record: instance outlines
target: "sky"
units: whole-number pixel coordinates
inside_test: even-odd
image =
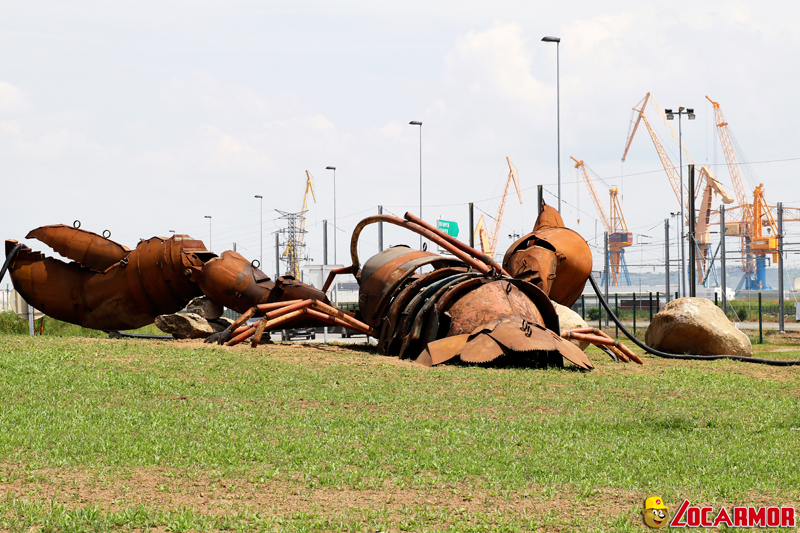
[[[276,229],[286,226],[277,211],[301,211],[307,171],[314,177],[316,202],[310,198],[306,224],[309,263],[322,263],[323,219],[331,225],[329,263],[333,263],[334,188],[336,217],[336,261],[349,265],[349,240],[354,225],[383,206],[387,214],[418,213],[422,170],[423,218],[435,225],[437,218],[458,222],[463,240],[468,239],[468,203],[492,224],[508,174],[507,156],[518,170],[523,202],[510,192],[500,233],[498,256],[513,242],[511,235],[529,233],[535,220],[537,185],[543,185],[547,204],[558,204],[558,124],[560,128],[562,212],[566,225],[579,232],[599,252],[604,228],[570,155],[591,168],[600,201],[608,207],[608,186],[619,187],[624,217],[637,243],[627,250],[631,270],[663,271],[664,220],[680,208],[646,131],[638,130],[625,163],[621,162],[633,106],[649,91],[662,107],[694,107],[696,121],[682,121],[682,139],[699,164],[709,164],[725,187],[733,191],[706,94],[718,102],[743,153],[747,189],[764,182],[768,201],[800,208],[800,147],[796,141],[797,107],[792,100],[800,84],[800,7],[787,1],[537,2],[212,1],[33,1],[4,3],[0,26],[0,226],[3,235],[44,251],[45,244],[23,240],[27,232],[41,225],[80,222],[82,227],[133,248],[140,238],[184,233],[203,240],[215,253],[234,248],[250,259],[264,259],[266,273],[274,274]],[[366,229],[358,247],[362,262],[378,250],[376,229]],[[384,243],[418,245],[418,236],[387,227]],[[658,119],[650,117],[677,165],[678,149]],[[550,35],[562,38],[558,46],[540,40]],[[789,223],[789,241],[800,225]],[[789,267],[800,262],[790,254]]]

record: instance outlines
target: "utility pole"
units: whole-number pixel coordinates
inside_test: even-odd
[[[543,206],[543,186],[538,184],[537,189],[537,216],[541,214]]]
[[[696,297],[696,254],[695,231],[695,198],[694,194],[695,186],[695,167],[693,163],[688,166],[688,195],[689,211],[688,215],[689,225],[689,234],[688,238],[689,252],[689,297]]]
[[[665,305],[669,303],[670,299],[670,281],[669,238],[669,218],[665,218],[665,288],[666,292],[665,299]]]
[[[608,290],[609,282],[609,243],[608,232],[604,232],[604,256],[605,298],[606,302],[608,302],[609,294]],[[609,325],[609,313],[605,313],[605,326],[608,327]],[[597,306],[601,309],[603,308],[600,305]]]
[[[328,255],[327,251],[328,245],[328,241],[327,218],[323,222],[323,265],[328,265]],[[324,284],[324,279],[323,282]]]
[[[783,209],[782,202],[777,202],[778,230],[778,255],[779,277],[779,333],[784,333],[784,269],[783,246]]]
[[[383,231],[383,223],[382,221],[378,223],[378,244],[379,252],[382,252],[384,248]],[[383,206],[379,204],[378,209],[378,214],[381,215],[383,214]]]
[[[280,277],[280,255],[279,246],[280,248],[279,239],[279,234],[276,230],[275,237],[275,280]]]
[[[327,251],[327,218],[323,222],[323,255],[322,278],[323,287],[326,281],[326,268],[328,256]],[[326,344],[328,341],[328,329],[326,325],[323,329],[324,341]]]
[[[471,248],[475,248],[474,235],[474,206],[471,201],[469,204],[469,244]]]
[[[721,277],[721,287],[722,309],[727,317],[727,292],[726,283],[727,285],[726,276],[726,248],[725,243],[726,239],[725,220],[725,208],[724,204],[720,204],[720,242],[721,260],[720,265],[722,270]]]

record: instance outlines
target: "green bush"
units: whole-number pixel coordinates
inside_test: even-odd
[[[748,309],[745,307],[741,307],[735,310],[735,311],[738,318],[740,322],[746,321],[748,317]]]
[[[11,310],[7,310],[0,313],[0,333],[7,334],[28,334],[28,326],[27,322],[21,319]]]
[[[587,309],[587,320],[598,320],[600,317],[600,309],[597,307],[592,307]]]

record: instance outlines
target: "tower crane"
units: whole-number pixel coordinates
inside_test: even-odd
[[[633,242],[632,233],[628,231],[627,226],[618,199],[618,189],[612,185],[610,189],[610,209],[611,217],[608,218],[597,195],[584,161],[571,157],[575,164],[575,168],[579,169],[602,222],[608,233],[610,258],[611,286],[618,286],[622,284],[623,275],[627,286],[631,285],[624,254],[624,248],[631,246]]]
[[[487,231],[484,216],[481,215],[476,225],[475,232],[479,238],[479,242],[482,252],[494,258],[499,239],[499,235],[510,184],[513,181],[520,204],[522,204],[522,200],[516,173],[518,170],[512,163],[508,157],[506,157],[509,169],[509,173],[499,205],[494,219],[494,223],[491,229]]]
[[[306,215],[308,207],[309,192],[315,204],[316,200],[313,184],[313,176],[306,170],[307,177],[305,191],[301,210],[299,214],[296,230],[290,233],[287,245],[283,254],[288,260],[290,273],[297,279],[301,279],[300,268],[300,263],[302,252],[305,246],[305,235]]]
[[[697,198],[703,189],[703,196],[699,204],[699,211],[696,216],[695,233],[695,240],[697,244],[697,258],[696,263],[699,280],[708,280],[707,272],[710,246],[710,222],[712,211],[712,201],[714,192],[719,194],[725,204],[732,204],[734,200],[725,190],[712,173],[708,166],[698,166],[685,144],[681,143],[687,161],[700,169],[696,183],[695,191],[690,192]],[[622,158],[624,162],[640,122],[644,123],[656,150],[679,203],[681,203],[680,176],[651,125],[645,113],[645,108],[649,102],[671,133],[672,137],[677,139],[677,134],[667,120],[664,112],[649,92],[633,107],[625,149]],[[684,205],[688,212],[688,195]]]
[[[763,183],[754,188],[753,201],[751,205],[746,194],[730,130],[719,103],[706,96],[714,109],[717,130],[739,205],[730,209],[735,219],[730,223],[726,222],[726,235],[742,237],[742,251],[744,276],[739,285],[748,290],[766,288],[766,254],[771,253],[773,262],[778,261],[778,232],[776,220],[776,207],[768,205],[764,195]],[[784,221],[800,221],[800,211],[796,208],[784,208]],[[763,228],[767,228],[766,236]]]

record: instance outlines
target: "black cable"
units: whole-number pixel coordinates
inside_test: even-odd
[[[779,366],[795,366],[800,365],[800,360],[777,360],[731,355],[690,355],[672,354],[653,349],[640,341],[627,330],[612,311],[603,297],[599,288],[591,273],[589,279],[598,298],[608,314],[623,333],[634,343],[648,353],[662,358],[692,360],[707,360],[728,359],[760,364]]]
[[[7,256],[3,265],[0,271],[0,282],[1,282],[9,266],[16,256],[23,245],[19,242],[10,252]]]
[[[109,331],[108,334],[110,338],[130,338],[145,339],[168,340],[175,340],[175,336],[171,335],[140,334],[129,333],[117,331]]]

